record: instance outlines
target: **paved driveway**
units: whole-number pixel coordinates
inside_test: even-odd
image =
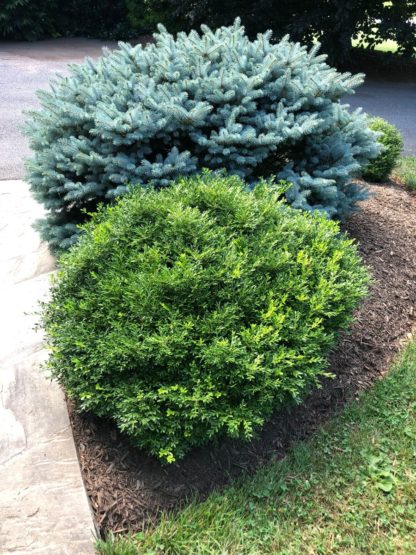
[[[68,62],[81,62],[86,56],[96,57],[100,55],[103,46],[114,47],[116,43],[103,43],[97,40],[79,39],[59,39],[30,43],[18,43],[0,42],[0,179],[15,179],[23,177],[24,173],[23,159],[30,154],[26,139],[22,134],[21,129],[25,119],[22,111],[39,106],[35,91],[41,88],[47,88],[50,78],[57,72],[65,74]]]
[[[115,43],[104,43],[95,40],[79,39],[59,39],[30,43],[16,43],[0,42],[0,179],[12,179],[21,178],[24,174],[23,160],[30,152],[26,140],[20,131],[24,121],[23,110],[36,107],[38,102],[34,92],[40,88],[46,88],[49,80],[56,72],[65,73],[68,62],[80,62],[87,56],[96,57],[100,55],[103,46],[114,47]],[[404,135],[406,153],[416,154],[416,83],[395,83],[369,82],[360,88],[355,96],[345,100],[354,107],[361,106],[370,113],[382,116],[397,125]]]
[[[358,89],[356,94],[345,99],[353,108],[361,107],[370,114],[380,116],[397,126],[402,133],[404,138],[404,153],[416,155],[416,83],[403,82],[403,83],[372,81],[368,81]]]

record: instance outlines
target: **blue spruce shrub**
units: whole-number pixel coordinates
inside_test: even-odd
[[[173,186],[159,191],[137,187],[115,204],[94,214],[76,246],[62,256],[60,271],[51,290],[51,300],[43,309],[43,322],[51,351],[49,367],[79,408],[113,420],[135,445],[168,462],[183,456],[190,448],[223,436],[250,438],[276,408],[299,398],[326,373],[326,357],[340,330],[349,324],[353,311],[366,292],[368,277],[351,240],[341,234],[337,223],[326,218],[295,210],[279,199],[280,190],[260,183],[251,193],[239,177],[205,174],[182,179]]]
[[[352,113],[339,101],[363,81],[363,75],[340,74],[325,63],[326,55],[318,55],[319,45],[310,50],[285,38],[277,44],[271,42],[271,32],[259,34],[256,40],[250,41],[238,19],[234,25],[213,31],[203,25],[202,32],[179,33],[176,38],[160,26],[154,44],[133,46],[124,43],[95,62],[88,60],[82,65],[71,65],[70,76],[55,79],[50,92],[39,92],[42,108],[32,114],[27,130],[34,155],[28,166],[28,178],[36,198],[44,204],[49,214],[41,224],[43,236],[53,248],[66,248],[76,240],[78,223],[101,202],[107,202],[126,192],[128,185],[165,187],[178,176],[194,174],[205,167],[212,169],[224,168],[253,184],[261,177],[273,176],[293,183],[286,197],[295,208],[323,212],[332,217],[342,217],[351,211],[364,192],[351,180],[368,161],[379,153],[376,134],[368,129],[365,116],[359,110]]]

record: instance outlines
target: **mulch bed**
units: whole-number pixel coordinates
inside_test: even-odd
[[[337,377],[323,381],[322,388],[311,393],[302,405],[291,407],[275,415],[256,440],[250,443],[230,441],[196,450],[178,464],[165,466],[131,446],[112,424],[70,411],[72,424],[84,480],[98,526],[102,533],[140,530],[156,521],[161,512],[180,506],[191,494],[204,498],[213,488],[225,486],[233,478],[244,472],[252,472],[273,457],[283,457],[294,442],[307,438],[330,416],[337,412],[344,404],[385,372],[403,342],[409,337],[416,320],[416,196],[394,183],[372,186],[373,197],[362,204],[362,210],[350,218],[344,227],[359,243],[361,255],[371,270],[375,281],[370,294],[356,314],[356,320],[349,333],[345,333],[330,358],[330,369]]]

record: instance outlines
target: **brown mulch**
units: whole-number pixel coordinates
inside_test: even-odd
[[[116,532],[141,529],[156,519],[162,510],[171,509],[185,502],[190,495],[206,496],[212,488],[226,485],[230,479],[244,472],[251,472],[274,456],[283,457],[293,442],[306,438],[331,415],[385,372],[401,344],[409,336],[416,319],[416,196],[393,183],[372,186],[373,197],[362,204],[362,210],[351,217],[344,227],[359,242],[361,255],[376,279],[370,294],[356,314],[356,320],[349,333],[344,334],[330,358],[330,369],[337,377],[323,381],[322,388],[311,393],[303,404],[288,409],[275,415],[256,440],[250,443],[230,441],[196,450],[178,464],[165,466],[131,446],[117,431],[113,425],[70,411],[72,424],[84,480],[98,526],[103,533],[109,530]]]

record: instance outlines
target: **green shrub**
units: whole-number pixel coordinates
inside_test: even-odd
[[[363,172],[363,177],[370,181],[380,182],[388,179],[393,169],[396,165],[403,147],[403,141],[399,130],[393,125],[389,123],[382,118],[377,117],[370,120],[369,127],[374,131],[380,133],[379,142],[385,147],[379,156],[371,161],[365,168]]]
[[[335,221],[297,211],[278,200],[277,190],[261,184],[250,193],[240,178],[206,174],[181,180],[175,186],[158,191],[135,188],[119,203],[99,212],[87,226],[77,246],[62,256],[60,273],[54,284],[50,304],[44,307],[43,322],[51,350],[49,368],[80,408],[114,420],[136,445],[169,462],[184,455],[190,448],[221,436],[250,438],[275,408],[299,397],[325,374],[325,355],[333,345],[338,331],[350,322],[352,311],[366,291],[367,276],[351,241],[342,236]]]
[[[295,208],[322,211],[331,217],[347,215],[363,196],[362,188],[352,182],[354,176],[362,173],[360,168],[379,153],[374,133],[367,128],[366,117],[358,111],[351,114],[339,100],[362,82],[362,75],[341,74],[328,66],[315,46],[311,51],[286,39],[277,44],[271,43],[269,32],[250,42],[238,21],[231,27],[224,27],[214,32],[205,27],[201,36],[193,30],[188,36],[181,32],[175,38],[164,30],[155,36],[156,44],[131,46],[124,44],[95,63],[89,60],[84,65],[73,65],[69,76],[57,80],[51,92],[42,92],[40,97],[43,108],[34,114],[27,130],[34,156],[28,166],[28,180],[37,199],[44,204],[50,215],[41,224],[42,235],[53,248],[64,249],[77,240],[77,223],[100,202],[107,202],[125,193],[128,184],[161,187],[168,185],[179,176],[198,173],[204,166],[214,170],[223,168],[254,183],[260,178],[272,175],[293,183],[286,197]]]

